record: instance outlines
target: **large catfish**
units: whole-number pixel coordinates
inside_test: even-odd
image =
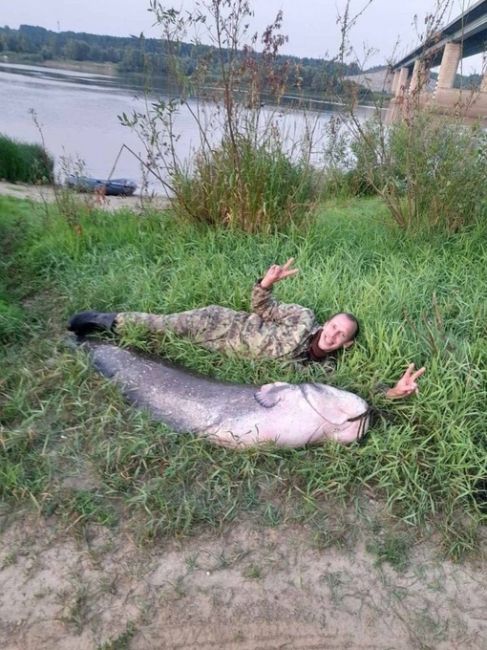
[[[177,432],[190,432],[226,447],[241,448],[272,442],[281,447],[299,447],[309,444],[317,444],[329,439],[344,444],[360,439],[367,429],[369,422],[367,403],[355,394],[323,384],[314,383],[292,384],[277,382],[261,386],[243,385],[222,382],[176,367],[158,359],[152,359],[108,343],[85,340],[81,347],[87,349],[96,368],[104,375],[118,384],[126,398],[140,407],[147,409],[153,418],[164,423]]]

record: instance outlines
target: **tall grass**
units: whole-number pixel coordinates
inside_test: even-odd
[[[480,481],[487,476],[485,417],[487,406],[486,287],[487,279],[486,223],[447,237],[407,238],[390,220],[382,203],[372,198],[324,207],[305,235],[293,225],[283,233],[264,236],[177,222],[168,214],[83,214],[80,231],[72,228],[54,213],[10,216],[12,204],[0,199],[0,223],[15,248],[8,251],[13,282],[6,282],[11,302],[23,306],[25,329],[1,351],[0,419],[1,427],[0,488],[6,500],[29,498],[44,513],[56,512],[68,521],[112,521],[123,512],[143,537],[194,532],[199,525],[217,526],[250,512],[267,523],[289,518],[314,524],[329,500],[356,497],[365,492],[385,501],[392,516],[414,525],[434,522],[442,529],[447,550],[458,555],[475,545],[475,531],[485,517],[474,497]],[[171,312],[214,303],[247,310],[251,284],[271,262],[293,256],[302,273],[275,290],[280,299],[313,307],[320,319],[341,309],[356,313],[364,328],[359,342],[343,355],[336,374],[330,378],[316,365],[300,370],[276,361],[249,361],[219,356],[177,340],[143,340],[134,335],[129,343],[164,355],[197,370],[225,380],[252,383],[275,381],[322,381],[355,391],[382,408],[385,420],[376,424],[364,446],[343,447],[332,443],[298,450],[263,449],[235,452],[217,448],[187,435],[176,435],[125,404],[116,388],[92,369],[84,355],[64,345],[64,325],[69,314],[85,308]],[[401,403],[379,402],[373,388],[378,381],[393,382],[410,361],[427,366],[419,396]]]
[[[0,179],[12,182],[39,183],[52,183],[54,163],[52,158],[41,145],[21,142],[0,134]]]
[[[19,287],[14,278],[15,273],[12,259],[10,254],[21,242],[27,226],[30,211],[27,204],[4,197],[2,201],[2,217],[0,221],[0,345],[4,345],[19,338],[24,331],[25,327],[24,322],[25,316],[16,299],[16,292]]]
[[[235,165],[235,150],[228,139],[223,139],[219,147],[209,152],[202,149],[196,157],[193,169],[186,171],[182,170],[174,175],[173,182],[177,200],[174,204],[175,210],[180,217],[201,222],[210,225],[222,225],[239,228],[247,232],[268,232],[273,229],[284,228],[293,222],[298,223],[303,221],[318,193],[318,175],[305,160],[292,161],[277,138],[269,138],[258,144],[248,135],[235,138],[238,155],[238,169]]]

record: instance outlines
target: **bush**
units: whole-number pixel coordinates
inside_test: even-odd
[[[361,196],[367,196],[379,194],[378,189],[381,185],[380,172],[380,147],[383,142],[382,135],[382,125],[380,121],[376,119],[372,119],[360,130],[350,144],[350,148],[355,159],[355,166],[347,172],[345,176],[352,195]]]
[[[367,193],[374,190],[384,199],[393,217],[400,227],[411,230],[434,229],[454,232],[472,224],[485,210],[487,203],[487,162],[485,154],[487,143],[487,133],[478,126],[470,126],[423,112],[417,112],[410,119],[397,123],[386,129],[381,124],[371,123],[359,129],[352,146],[356,159],[356,167],[352,173],[360,183],[361,193]]]
[[[174,180],[176,199],[174,207],[180,216],[213,225],[225,225],[240,228],[248,232],[267,231],[276,227],[282,227],[293,221],[302,219],[317,194],[317,185],[314,171],[305,163],[292,161],[277,142],[266,142],[257,146],[250,137],[238,136],[236,149],[228,139],[224,139],[216,150],[209,152],[201,151],[197,156],[192,170],[179,173]]]
[[[52,181],[53,175],[54,162],[52,158],[41,145],[22,143],[0,134],[0,178],[12,182],[39,183],[47,183]]]

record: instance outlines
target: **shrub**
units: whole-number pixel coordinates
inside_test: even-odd
[[[346,176],[350,190],[353,195],[362,196],[376,195],[381,184],[379,171],[380,167],[380,157],[377,153],[380,151],[382,128],[381,122],[377,119],[370,119],[363,128],[350,143],[350,148],[355,159],[355,163],[352,169],[348,170]]]
[[[41,145],[22,143],[0,134],[0,178],[12,182],[39,183],[52,182],[54,164],[53,159]]]
[[[239,136],[234,143],[225,138],[217,149],[210,151],[201,150],[196,157],[193,169],[180,172],[174,179],[175,200],[174,207],[180,216],[213,225],[220,224],[240,228],[248,232],[266,231],[303,218],[317,194],[316,172],[305,162],[292,160],[282,149],[282,145],[273,138],[257,145],[250,136]]]
[[[487,133],[478,126],[471,126],[424,112],[418,111],[409,118],[386,129],[382,124],[370,123],[357,131],[352,147],[356,158],[355,177],[361,181],[361,187],[374,189],[385,201],[393,217],[400,227],[410,230],[437,229],[452,233],[475,222],[485,209],[487,202],[487,162],[485,156]]]

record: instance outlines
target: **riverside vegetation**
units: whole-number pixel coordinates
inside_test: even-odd
[[[123,515],[143,537],[194,533],[199,525],[218,526],[244,516],[257,516],[269,525],[292,519],[327,530],[322,509],[325,503],[359,500],[364,493],[384,499],[392,516],[416,526],[434,522],[443,532],[446,549],[456,556],[475,546],[475,534],[485,517],[478,502],[486,472],[485,414],[487,405],[486,311],[485,288],[487,281],[486,220],[480,220],[455,233],[410,234],[397,228],[379,198],[350,198],[321,205],[305,230],[290,224],[280,232],[251,235],[224,225],[212,227],[175,220],[170,212],[138,215],[128,212],[109,214],[80,208],[74,226],[59,210],[4,197],[0,199],[1,284],[0,487],[5,506],[29,502],[43,514],[56,513],[70,525],[94,522],[113,526]],[[359,343],[346,353],[330,383],[356,392],[376,403],[372,393],[377,381],[392,381],[409,361],[428,366],[419,396],[407,402],[381,404],[384,419],[374,426],[365,445],[345,447],[331,443],[314,448],[281,451],[270,447],[233,453],[187,435],[176,435],[125,404],[116,388],[93,371],[83,353],[65,346],[65,323],[71,313],[86,308],[171,312],[213,303],[247,310],[251,283],[273,261],[294,256],[302,274],[278,289],[279,298],[312,306],[320,319],[342,308],[356,313],[364,324]],[[177,340],[146,340],[135,332],[123,342],[165,356],[220,379],[244,382],[329,380],[318,365],[299,372],[275,362],[223,358]],[[76,474],[75,485],[64,478]]]
[[[53,177],[54,161],[42,145],[20,142],[0,134],[0,179],[13,182],[36,183],[47,183],[52,181]]]

